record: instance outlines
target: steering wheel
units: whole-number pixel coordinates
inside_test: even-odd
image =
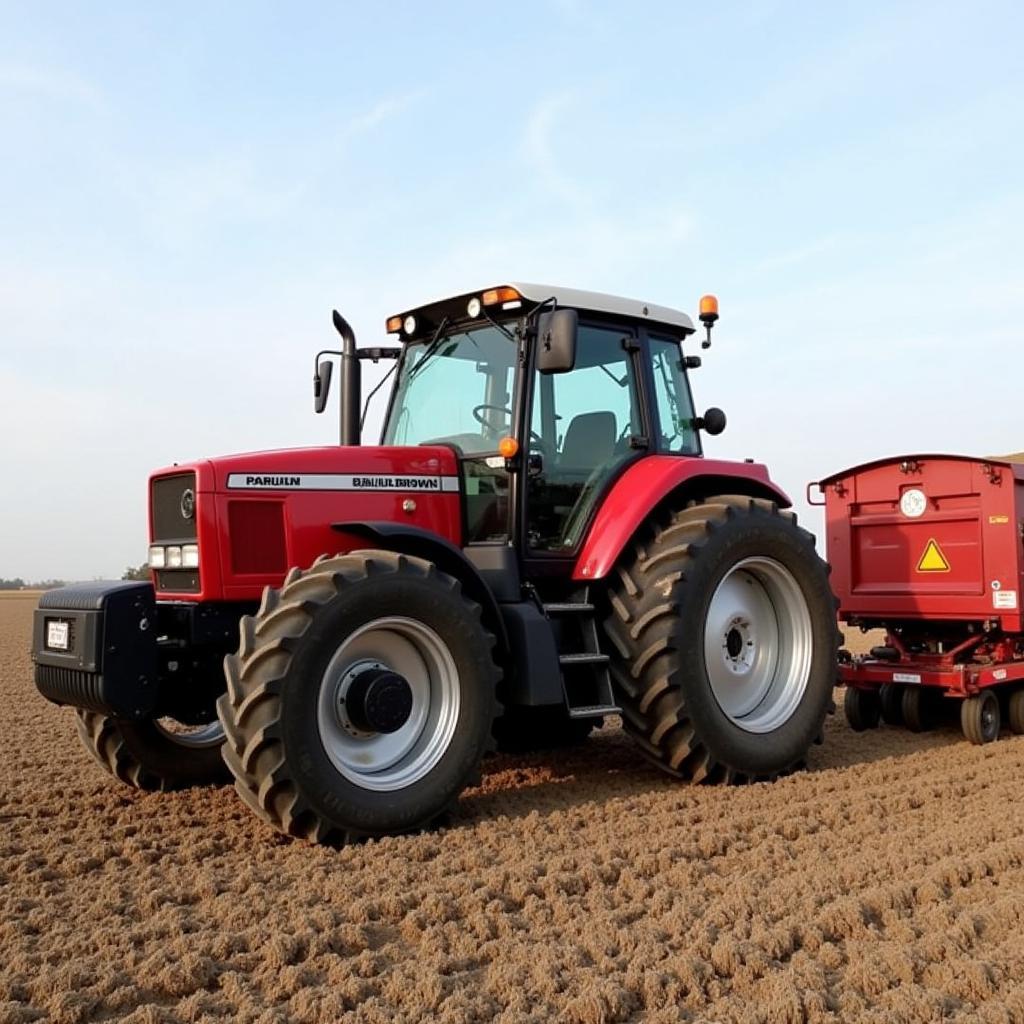
[[[475,420],[484,427],[490,430],[495,430],[494,426],[485,419],[482,414],[485,410],[497,411],[507,415],[511,423],[512,413],[511,409],[486,403],[483,403],[476,406],[472,409],[472,414]],[[529,432],[529,436],[531,443],[535,442],[537,446],[543,450],[545,447],[545,443],[542,437],[531,429]]]
[[[512,413],[510,409],[495,405],[485,403],[475,406],[472,410],[472,414],[475,420],[483,426],[494,430],[494,426],[485,419],[482,414],[486,410],[501,412],[507,416],[511,422]]]

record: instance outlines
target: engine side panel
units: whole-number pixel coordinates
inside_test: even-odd
[[[202,601],[258,599],[265,586],[279,586],[289,567],[310,565],[319,555],[341,553],[366,545],[366,540],[331,529],[338,521],[385,520],[427,530],[461,546],[462,520],[458,467],[454,453],[445,447],[331,447],[243,454],[175,467],[152,474],[151,482],[188,470],[196,472],[195,524],[200,556],[197,588],[186,593],[158,588],[158,597]]]

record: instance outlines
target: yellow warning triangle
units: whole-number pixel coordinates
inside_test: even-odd
[[[922,573],[939,572],[950,572],[950,565],[937,543],[934,539],[930,539],[917,565],[917,571]]]

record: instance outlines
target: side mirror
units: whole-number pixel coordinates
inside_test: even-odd
[[[333,365],[329,359],[319,363],[313,382],[314,400],[314,407],[317,414],[323,413],[326,406],[329,394]]]
[[[540,315],[538,326],[537,370],[546,374],[563,373],[573,370],[575,364],[578,327],[578,315],[576,309],[559,309]]]
[[[712,436],[721,434],[725,429],[727,421],[726,415],[720,408],[714,407],[710,407],[702,417],[698,417],[696,423],[697,427]]]

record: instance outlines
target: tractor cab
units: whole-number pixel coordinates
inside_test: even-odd
[[[700,359],[683,357],[681,343],[695,331],[690,317],[681,311],[609,295],[534,284],[513,284],[471,293],[405,311],[387,319],[387,330],[401,340],[396,379],[381,435],[384,446],[445,445],[457,454],[464,497],[466,544],[515,543],[526,558],[568,560],[579,547],[602,493],[631,464],[649,454],[700,456],[700,437],[686,370]],[[725,421],[716,409],[704,427],[718,433]]]

